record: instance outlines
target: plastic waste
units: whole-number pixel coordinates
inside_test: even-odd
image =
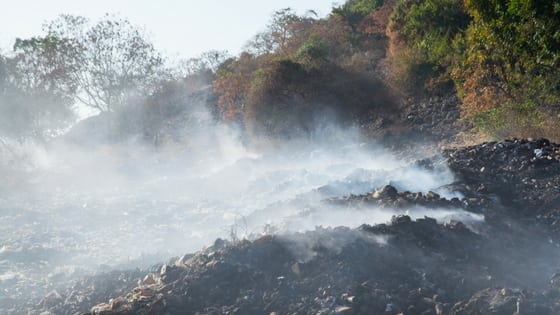
[[[544,152],[542,149],[534,149],[534,153],[537,158],[539,158],[543,156]]]

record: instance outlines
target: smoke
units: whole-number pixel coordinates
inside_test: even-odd
[[[319,251],[327,250],[334,254],[339,254],[346,246],[359,240],[383,246],[387,244],[388,236],[376,235],[357,230],[352,230],[347,227],[326,228],[318,227],[311,232],[286,234],[281,236],[281,240],[287,247],[295,258],[301,263],[305,263],[310,261],[314,258],[319,255]]]
[[[207,131],[202,141],[191,139],[189,146],[162,152],[134,144],[120,145],[98,145],[92,150],[80,146],[58,143],[36,150],[31,160],[35,163],[26,191],[19,191],[21,207],[35,210],[49,215],[39,225],[70,233],[69,238],[81,238],[87,234],[86,244],[81,244],[88,256],[85,260],[102,264],[120,263],[123,259],[162,250],[177,253],[196,250],[243,220],[247,223],[241,238],[270,225],[289,231],[301,231],[320,226],[344,225],[353,227],[362,223],[384,222],[393,214],[376,211],[345,209],[327,209],[322,201],[327,198],[369,192],[390,183],[400,190],[429,192],[453,181],[452,175],[446,170],[435,173],[412,166],[375,145],[358,141],[359,137],[351,132],[339,131],[327,142],[304,140],[281,144],[265,152],[253,152],[244,147],[238,133],[227,127],[217,125]]]
[[[239,129],[215,122],[210,114],[196,106],[184,119],[191,123],[182,125],[180,141],[156,147],[134,139],[113,143],[105,141],[90,141],[82,130],[83,141],[76,141],[75,135],[42,144],[29,144],[20,149],[28,166],[11,175],[19,184],[3,189],[0,194],[0,234],[6,236],[0,245],[0,286],[14,291],[14,281],[33,283],[55,283],[55,279],[72,277],[106,266],[140,267],[161,261],[169,257],[195,251],[211,243],[217,238],[237,239],[273,233],[286,234],[339,227],[353,228],[363,224],[386,223],[394,215],[403,212],[370,208],[353,209],[333,206],[325,202],[327,198],[367,193],[391,183],[400,190],[419,192],[437,191],[445,196],[454,196],[442,187],[454,181],[452,173],[444,167],[431,170],[421,168],[362,138],[356,130],[342,130],[332,126],[319,129],[308,138],[279,143],[271,142],[257,150],[248,146]],[[437,210],[411,209],[412,217],[427,215],[443,220],[466,215],[458,210],[450,209]],[[336,250],[352,239],[342,239],[337,241],[321,241],[323,245]],[[302,261],[313,257],[313,244],[302,245]]]

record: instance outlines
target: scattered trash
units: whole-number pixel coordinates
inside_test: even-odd
[[[560,167],[559,148],[556,144],[539,140],[514,140],[497,143],[487,143],[470,147],[446,149],[442,158],[436,157],[422,162],[423,167],[434,167],[439,163],[447,163],[456,176],[456,182],[433,192],[400,191],[394,186],[389,185],[370,193],[329,199],[328,203],[341,206],[342,211],[349,205],[374,206],[381,209],[398,209],[404,213],[418,205],[438,212],[442,209],[459,209],[484,218],[484,222],[474,225],[462,220],[437,221],[432,217],[414,218],[408,215],[396,215],[386,224],[368,225],[366,221],[357,229],[324,228],[296,234],[287,241],[272,234],[252,241],[238,240],[234,244],[219,239],[210,247],[143,271],[111,272],[84,279],[66,291],[54,291],[45,296],[32,313],[73,314],[77,313],[117,315],[134,314],[356,314],[417,315],[528,314],[551,315],[560,314],[560,277],[559,252],[555,240],[560,239],[560,205],[558,199],[560,188]],[[304,248],[314,251],[305,262],[297,259],[296,250]],[[371,242],[371,237],[384,237],[385,243]],[[440,191],[450,191],[459,197],[450,198]],[[4,250],[3,258],[12,253]]]
[[[543,156],[544,152],[542,149],[536,149],[535,148],[534,153],[537,158],[541,158]]]

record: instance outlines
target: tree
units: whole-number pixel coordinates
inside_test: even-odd
[[[297,27],[299,23],[303,21],[303,18],[299,17],[291,8],[285,8],[274,13],[268,28],[273,38],[277,47],[282,53],[287,54],[288,52],[286,50],[289,39],[297,34]]]
[[[384,0],[348,0],[343,5],[333,9],[333,13],[340,16],[344,17],[349,23],[354,30],[366,16],[372,13],[372,11],[384,4]]]
[[[314,11],[308,11],[306,15],[302,16],[297,15],[293,9],[289,8],[285,8],[274,12],[268,25],[265,32],[259,33],[246,45],[246,49],[251,53],[258,56],[260,55],[276,53],[286,56],[294,53],[293,46],[295,37],[304,33],[312,25],[315,20],[316,14]]]
[[[270,32],[260,32],[255,35],[252,40],[245,44],[244,50],[250,54],[258,56],[263,55],[275,53],[274,52],[277,46],[275,42],[274,38]]]
[[[125,19],[108,16],[91,26],[85,18],[68,15],[63,15],[46,25],[47,37],[51,37],[71,44],[73,48],[71,56],[72,63],[77,66],[73,69],[70,84],[75,85],[78,89],[75,97],[82,103],[103,112],[110,112],[126,103],[126,99],[132,96],[145,95],[152,92],[159,77],[163,59],[146,37],[142,30],[132,25],[129,21]]]
[[[401,0],[397,2],[391,17],[391,27],[406,44],[403,54],[403,60],[406,67],[404,76],[415,85],[419,82],[430,83],[433,79],[445,83],[451,83],[451,78],[449,74],[449,68],[454,61],[455,53],[454,40],[460,36],[468,26],[471,19],[465,9],[463,0]]]
[[[74,68],[70,59],[65,57],[72,49],[68,42],[51,37],[33,38],[26,40],[16,40],[13,57],[2,57],[0,64],[0,109],[2,113],[0,121],[0,133],[11,138],[20,139],[30,137],[41,138],[50,134],[56,134],[70,122],[74,117],[72,109],[73,101],[71,96],[75,90],[75,86],[71,84],[70,75]]]
[[[179,61],[178,65],[176,66],[179,77],[183,77],[196,76],[201,74],[212,73],[212,74],[216,73],[220,65],[224,63],[230,56],[227,51],[210,50],[202,53],[197,57],[191,58],[184,60]]]
[[[27,91],[41,91],[59,95],[60,98],[66,98],[66,102],[76,92],[77,84],[71,80],[73,73],[77,71],[79,67],[74,58],[77,49],[69,41],[52,36],[34,37],[30,39],[16,39],[14,46],[14,56],[10,61],[13,67],[11,72],[12,82],[17,88]]]
[[[223,63],[217,73],[217,79],[213,82],[214,90],[219,95],[218,104],[219,109],[224,119],[233,120],[240,119],[242,112],[246,96],[251,86],[252,81],[254,78],[254,72],[258,69],[260,62],[251,54],[244,52],[237,58],[233,58]]]

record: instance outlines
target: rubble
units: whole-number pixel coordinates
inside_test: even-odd
[[[503,245],[501,240],[490,240],[469,230],[465,226],[449,224],[443,225],[430,218],[411,220],[407,215],[393,218],[392,223],[373,226],[364,225],[358,229],[365,236],[349,244],[339,252],[323,247],[314,248],[317,254],[312,260],[303,263],[298,261],[297,252],[292,250],[293,242],[298,242],[297,237],[289,241],[273,235],[252,241],[245,241],[216,249],[212,247],[198,253],[184,265],[179,258],[177,265],[183,272],[177,273],[171,289],[162,289],[167,286],[161,279],[162,275],[155,276],[155,284],[140,283],[126,301],[111,308],[111,302],[95,306],[88,314],[135,314],[142,312],[149,314],[401,314],[513,314],[518,306],[527,314],[556,314],[560,309],[554,304],[560,302],[558,290],[547,286],[549,280],[545,278],[534,286],[543,288],[550,296],[528,289],[506,289],[528,285],[533,275],[526,274],[524,266],[533,257],[525,257],[504,268],[503,260],[515,257],[515,249],[503,251],[497,256],[492,254],[496,246]],[[300,242],[315,233],[335,234],[340,238],[353,230],[337,228],[303,233],[298,235]],[[389,238],[386,244],[368,241],[367,235],[385,235]]]
[[[547,315],[560,314],[560,147],[544,139],[532,140],[513,139],[467,147],[446,149],[440,156],[417,162],[421,167],[434,167],[442,163],[448,164],[456,176],[456,181],[444,188],[463,197],[446,198],[435,192],[426,193],[402,191],[389,184],[362,195],[351,195],[328,199],[328,203],[341,206],[374,205],[378,207],[404,210],[419,206],[430,208],[453,208],[484,215],[485,220],[478,228],[457,220],[441,222],[429,217],[415,219],[407,215],[394,216],[389,223],[373,225],[365,224],[356,229],[344,228],[322,228],[285,237],[281,235],[267,235],[253,240],[217,241],[208,248],[141,271],[103,275],[103,281],[87,292],[78,290],[54,291],[37,308],[45,312],[60,314],[118,315],[131,314],[317,314],[462,315],[492,314],[497,315]]]
[[[341,205],[350,205],[355,206],[371,204],[381,208],[405,208],[415,206],[420,206],[432,208],[464,208],[466,204],[457,198],[447,199],[434,192],[430,191],[424,195],[422,192],[409,192],[411,191],[398,192],[396,188],[390,185],[386,185],[378,190],[368,194],[356,196],[357,195],[352,195],[336,198],[331,198],[329,201],[334,204]]]

